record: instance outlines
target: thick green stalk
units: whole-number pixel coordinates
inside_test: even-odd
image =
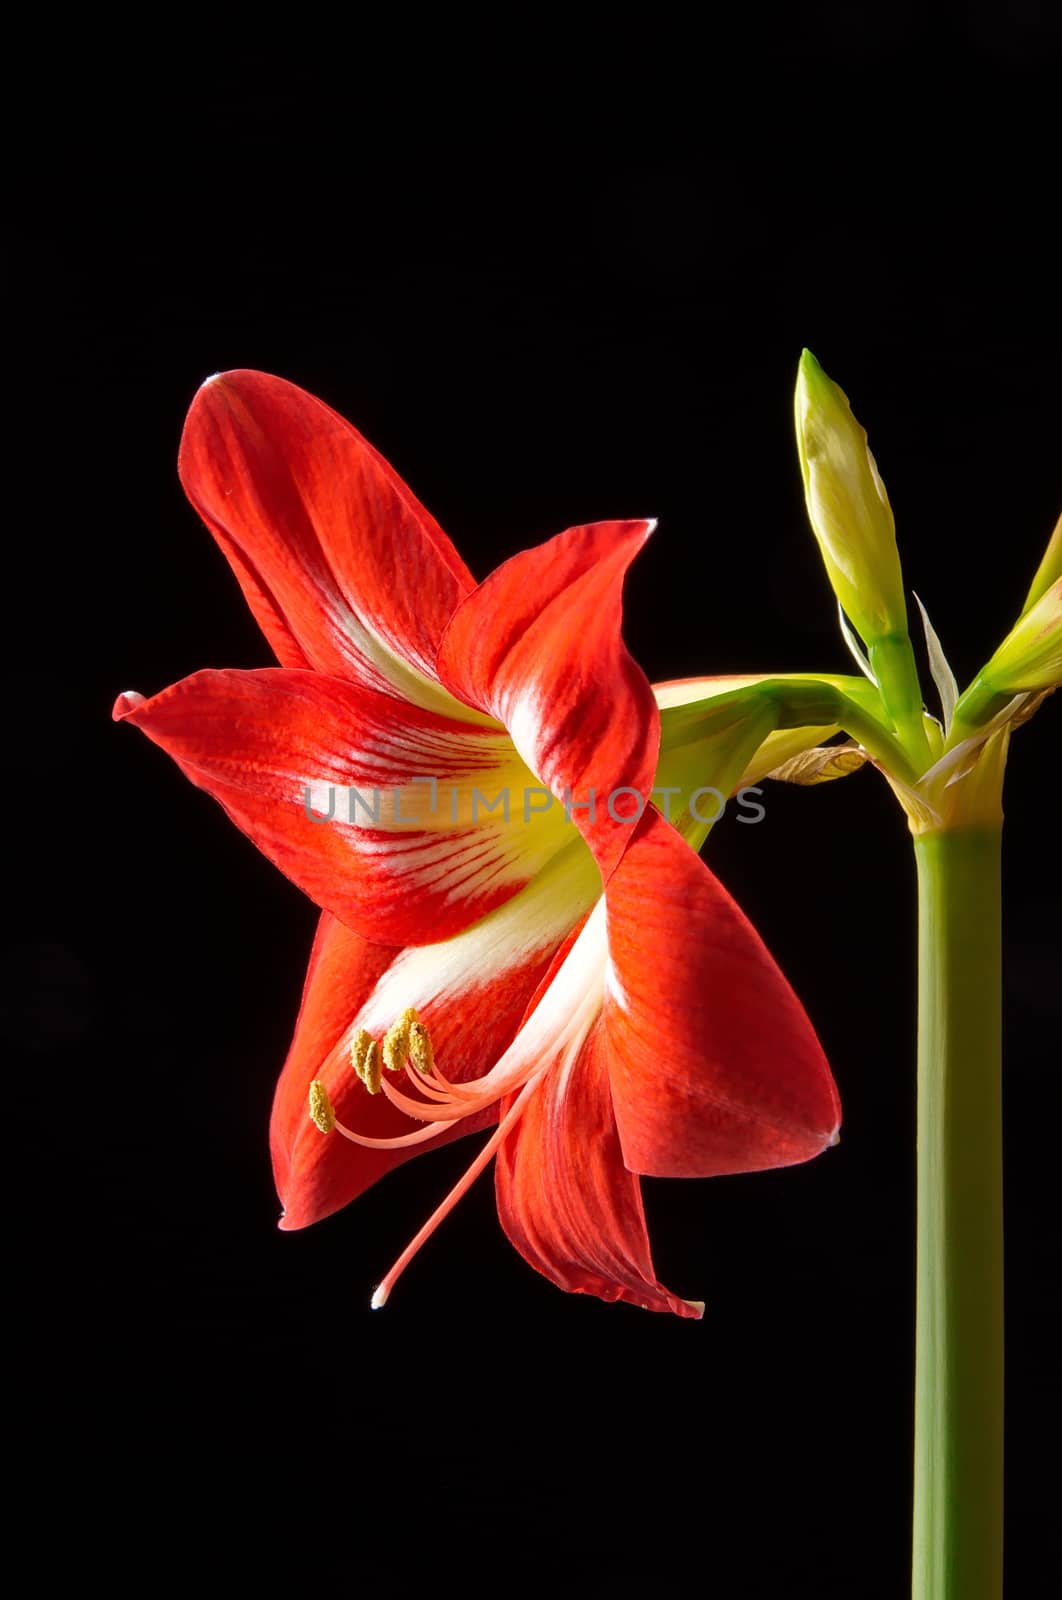
[[[1000,826],[989,824],[921,835],[915,839],[919,894],[918,1204],[915,1473],[913,1600],[1000,1600],[1002,1593],[1003,1428],[1003,1270],[1001,1100],[1001,965]]]

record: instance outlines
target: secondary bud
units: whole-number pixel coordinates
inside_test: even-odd
[[[1054,528],[1038,570],[1033,580],[1023,608],[1023,615],[1031,610],[1041,598],[1062,576],[1062,516],[1060,516]]]
[[[853,415],[846,394],[827,376],[808,349],[804,351],[799,365],[795,396],[796,432],[808,514],[823,557],[830,583],[843,609],[868,646],[891,636],[905,635],[907,623],[901,571],[891,508],[864,430]]]
[[[1055,688],[1062,682],[1062,578],[1058,578],[1023,615],[980,674],[980,680],[998,695]]]

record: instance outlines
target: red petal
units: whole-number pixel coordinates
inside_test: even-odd
[[[449,615],[474,582],[447,537],[380,455],[346,422],[323,403],[286,381],[254,371],[234,371],[211,378],[195,396],[184,430],[178,468],[187,493],[229,559],[254,614],[284,666],[317,668],[423,704],[439,704],[433,664]]]
[[[451,783],[464,793],[472,780],[489,799],[530,779],[501,729],[453,722],[343,681],[305,670],[201,671],[145,701],[135,695],[121,695],[114,716],[131,721],[171,754],[192,782],[211,793],[265,854],[316,902],[365,935],[392,944],[435,942],[467,926],[519,891],[567,839],[578,838],[559,814],[525,823],[517,800],[508,825],[499,813],[454,825],[448,803]],[[418,775],[437,779],[437,796],[428,784],[409,781]],[[307,785],[310,808],[333,820],[312,821],[307,811]],[[401,815],[395,816],[394,786],[399,786]]]
[[[440,676],[454,694],[504,722],[527,765],[560,800],[567,789],[575,806],[585,806],[593,797],[596,816],[581,808],[572,813],[606,875],[629,841],[632,829],[609,814],[610,796],[617,816],[638,816],[638,796],[615,794],[628,787],[647,799],[652,786],[659,743],[659,718],[651,686],[626,650],[621,637],[621,590],[627,567],[652,530],[651,522],[605,522],[568,530],[542,546],[517,555],[494,572],[455,612],[437,658]]]
[[[600,890],[597,871],[580,843],[583,857],[535,882],[523,894],[457,938],[436,945],[401,951],[367,943],[327,914],[321,919],[293,1044],[277,1089],[272,1128],[274,1166],[288,1229],[302,1227],[342,1207],[384,1173],[417,1153],[496,1121],[497,1107],[463,1120],[425,1145],[382,1151],[358,1147],[337,1134],[323,1137],[311,1123],[306,1108],[309,1083],[318,1076],[324,1080],[341,1122],[370,1137],[394,1137],[424,1126],[403,1115],[383,1094],[369,1097],[350,1069],[349,1044],[356,1029],[364,1027],[378,1039],[407,1006],[414,1006],[430,1031],[437,1062],[450,1081],[462,1082],[483,1075],[505,1050],[556,951]],[[545,879],[561,876],[567,892],[559,896]]]
[[[511,1242],[531,1265],[565,1291],[593,1294],[607,1301],[624,1300],[655,1311],[671,1311],[683,1317],[699,1317],[704,1307],[674,1295],[658,1283],[652,1264],[638,1178],[625,1168],[612,1108],[601,1025],[592,1028],[576,1059],[566,1068],[559,1060],[546,1071],[518,1123],[501,1145],[496,1163],[496,1189],[500,1220]]]
[[[840,1118],[839,1099],[825,1058],[807,1015],[754,929],[727,892],[674,829],[655,812],[648,812],[607,889],[609,968],[606,979],[605,1021],[613,1099],[626,1163],[632,1171],[659,1176],[705,1176],[784,1166],[812,1158],[834,1141]]]
[[[290,1228],[329,1214],[415,1151],[378,1151],[358,1148],[337,1137],[320,1135],[307,1114],[309,1085],[399,952],[394,947],[368,943],[326,912],[321,917],[312,950],[293,1042],[276,1090],[271,1127],[271,1143],[275,1181],[286,1213],[280,1226]],[[372,1110],[393,1114],[380,1137],[402,1132],[409,1123],[381,1096],[365,1098]],[[362,1088],[351,1071],[349,1095]]]

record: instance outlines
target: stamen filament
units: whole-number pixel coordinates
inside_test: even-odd
[[[406,1076],[416,1088],[430,1099],[439,1102],[450,1102],[452,1097],[448,1088],[434,1079],[426,1079],[413,1067],[408,1062],[404,1069]]]
[[[337,1120],[334,1125],[334,1131],[339,1133],[351,1142],[363,1147],[377,1149],[396,1149],[426,1142],[444,1131],[445,1123],[434,1124],[405,1135],[385,1138],[379,1138],[358,1134]]]
[[[458,1120],[472,1113],[480,1107],[480,1101],[458,1101],[449,1097],[438,1103],[423,1099],[417,1100],[405,1095],[384,1079],[380,1086],[388,1100],[406,1114],[422,1121],[449,1121]],[[485,1103],[492,1103],[499,1096],[492,1096]]]
[[[477,1079],[468,1084],[449,1080],[436,1064],[426,1079],[438,1089],[457,1098],[478,1099],[476,1085]],[[407,1065],[407,1073],[413,1070],[416,1074],[414,1080],[418,1086],[422,1086],[425,1077],[418,1070]]]

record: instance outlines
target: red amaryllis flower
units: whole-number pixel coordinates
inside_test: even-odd
[[[477,587],[442,531],[377,453],[341,417],[290,384],[259,373],[236,372],[210,380],[192,403],[179,458],[185,490],[222,547],[281,665],[273,670],[198,672],[151,698],[122,694],[114,713],[144,729],[323,910],[294,1039],[276,1094],[271,1141],[285,1228],[298,1228],[332,1213],[417,1150],[501,1120],[489,1143],[377,1292],[381,1304],[401,1267],[496,1150],[499,1214],[524,1257],[562,1287],[694,1316],[701,1309],[658,1285],[652,1268],[636,1173],[692,1176],[766,1168],[809,1159],[835,1138],[837,1095],[810,1023],[758,937],[689,845],[649,803],[660,754],[660,717],[652,689],[620,638],[622,578],[652,525],[628,520],[575,528],[507,562]],[[663,698],[697,700],[708,686],[692,684]],[[691,771],[689,721],[681,731],[683,774]]]

